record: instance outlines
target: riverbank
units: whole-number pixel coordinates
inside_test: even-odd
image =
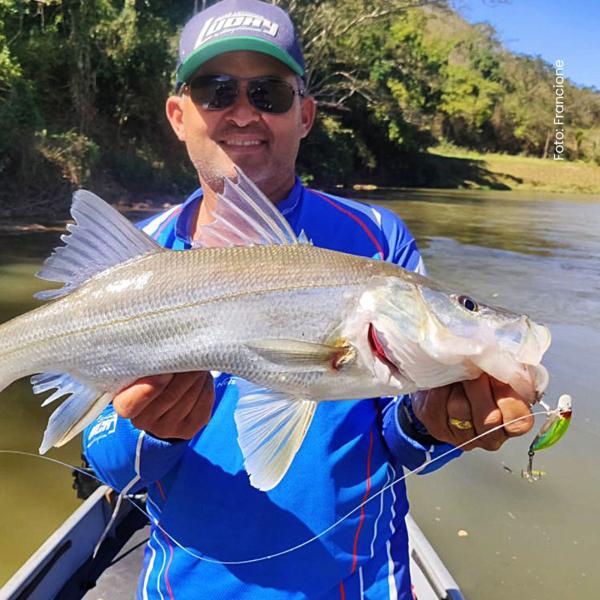
[[[600,166],[588,162],[545,159],[531,157],[489,153],[480,153],[453,147],[441,147],[429,151],[424,157],[425,162],[430,163],[428,171],[435,170],[429,186],[445,188],[544,191],[550,192],[596,194],[600,194]]]
[[[316,177],[311,179],[310,186],[342,195],[349,190],[404,189],[535,191],[553,193],[600,194],[600,166],[582,161],[558,161],[529,157],[477,152],[451,146],[440,146],[425,153],[399,156],[395,174],[358,173],[354,181],[344,181],[334,185],[325,185]],[[51,223],[60,228],[68,215],[71,199],[71,187],[65,181],[60,186],[37,197],[5,189],[6,198],[0,194],[0,231],[31,230]],[[186,192],[127,189],[117,184],[105,174],[86,186],[117,206],[124,212],[146,212],[168,207],[183,200]],[[191,180],[190,189],[195,183]]]

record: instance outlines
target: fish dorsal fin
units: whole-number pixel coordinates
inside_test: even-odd
[[[34,296],[40,299],[57,298],[68,294],[95,275],[111,267],[141,255],[162,250],[163,249],[143,232],[139,230],[114,208],[96,195],[86,190],[78,190],[74,195],[71,210],[75,223],[67,226],[70,235],[65,234],[60,237],[66,245],[56,248],[37,274],[37,278],[64,283],[62,288],[39,292]]]
[[[301,243],[308,243],[305,235],[298,238],[287,221],[276,207],[240,169],[236,167],[237,182],[225,178],[223,194],[218,194],[218,203],[212,214],[214,220],[201,228],[198,241],[195,245],[207,247],[219,246],[224,247],[247,245],[283,245]]]

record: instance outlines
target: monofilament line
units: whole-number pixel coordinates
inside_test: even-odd
[[[548,415],[552,411],[538,411],[519,417],[497,426],[479,435],[424,463],[420,467],[408,471],[391,482],[347,513],[321,532],[306,540],[294,546],[278,552],[250,559],[225,561],[212,559],[192,551],[184,546],[164,529],[161,524],[129,497],[125,496],[136,509],[141,512],[167,537],[180,549],[194,558],[210,563],[226,565],[246,565],[266,561],[292,553],[320,539],[370,502],[377,498],[390,488],[408,477],[417,473],[454,452],[490,434],[507,426],[533,416]],[[35,457],[72,469],[84,475],[92,478],[102,483],[97,477],[79,468],[57,459],[28,452],[15,450],[0,450],[0,454],[10,454]]]

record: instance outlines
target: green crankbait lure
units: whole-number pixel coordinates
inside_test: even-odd
[[[530,481],[536,481],[540,479],[544,473],[541,471],[533,469],[533,459],[536,452],[547,448],[557,443],[565,434],[571,422],[572,410],[572,398],[569,394],[564,394],[559,397],[557,408],[553,410],[541,403],[549,411],[549,415],[531,444],[528,453],[529,459],[527,468],[521,471],[522,477]]]

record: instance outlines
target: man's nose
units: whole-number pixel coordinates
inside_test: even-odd
[[[241,128],[251,123],[256,122],[260,119],[260,111],[250,103],[247,93],[247,89],[245,85],[241,85],[237,98],[233,105],[228,110],[227,119]]]

